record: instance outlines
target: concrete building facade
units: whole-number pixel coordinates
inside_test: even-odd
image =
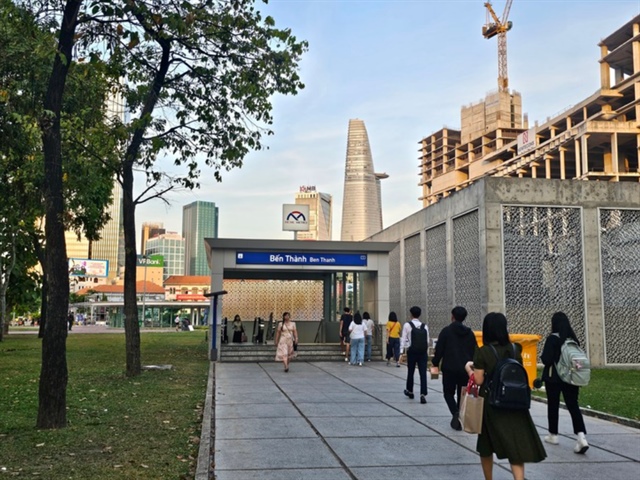
[[[343,201],[341,235],[341,241],[360,241],[380,231],[383,227],[382,214],[380,181],[389,176],[384,173],[375,173],[368,136],[364,121],[357,119],[350,119],[349,123],[347,145]]]
[[[309,205],[309,231],[298,231],[296,238],[299,240],[332,240],[332,217],[333,209],[332,196],[327,193],[322,193],[317,191],[315,186],[301,186],[295,196],[295,204],[305,205]]]
[[[590,182],[575,180],[552,180],[486,177],[466,188],[410,216],[372,237],[375,242],[400,242],[389,257],[390,310],[404,313],[413,304],[424,306],[426,320],[432,332],[438,332],[449,323],[452,306],[463,305],[469,310],[468,326],[480,331],[482,318],[490,311],[505,312],[512,333],[549,335],[551,315],[558,310],[567,313],[582,344],[586,344],[593,366],[640,366],[640,297],[636,288],[640,283],[640,185],[636,183]]]
[[[199,201],[183,206],[183,212],[182,235],[185,240],[185,262],[184,275],[209,275],[204,238],[218,238],[218,208],[213,202]]]
[[[638,120],[640,116],[640,18],[639,15],[600,42],[600,68],[601,84],[594,94],[559,114],[529,129],[526,118],[522,119],[521,101],[517,93],[501,92],[487,96],[484,102],[462,109],[462,130],[445,128],[422,139],[420,143],[420,182],[423,206],[430,205],[486,176],[530,178],[598,180],[610,182],[640,181]]]
[[[145,222],[142,224],[141,235],[141,243],[140,252],[144,253],[146,249],[146,243],[149,238],[153,238],[159,235],[166,233],[165,229],[162,222]]]

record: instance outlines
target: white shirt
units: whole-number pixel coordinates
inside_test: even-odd
[[[352,339],[357,339],[364,338],[365,336],[365,328],[363,324],[359,325],[358,325],[354,322],[352,322],[349,327],[350,337]]]
[[[368,336],[372,336],[373,334],[374,325],[375,325],[373,320],[371,319],[365,319],[367,320],[363,320],[363,325],[365,328],[367,337]]]
[[[410,321],[404,324],[401,336],[401,351],[407,351],[411,344],[411,330]],[[422,324],[421,320],[416,319],[412,319],[411,321],[418,329]],[[424,325],[427,332],[427,345],[429,345],[429,334],[428,327],[425,323]]]

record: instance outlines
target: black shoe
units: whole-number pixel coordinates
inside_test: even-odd
[[[404,395],[410,398],[410,399],[414,399],[414,394],[405,389],[404,391]]]
[[[422,404],[426,404],[427,402],[427,401],[424,395],[421,395],[420,399],[420,403]]]
[[[451,428],[457,431],[463,430],[459,419],[457,414],[455,415],[454,415],[450,423]]]

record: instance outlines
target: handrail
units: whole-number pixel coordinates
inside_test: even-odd
[[[320,343],[320,335],[322,330],[323,332],[323,326],[325,321],[323,317],[319,322],[315,337],[314,342],[315,343]]]

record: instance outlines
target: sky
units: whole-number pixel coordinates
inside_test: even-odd
[[[272,0],[265,6],[258,2],[262,11],[274,18],[279,28],[291,28],[296,38],[309,41],[309,49],[301,61],[300,74],[306,88],[297,95],[273,97],[274,136],[264,138],[269,149],[248,154],[241,168],[223,173],[222,183],[215,182],[212,171],[203,165],[199,190],[169,193],[168,205],[157,199],[139,206],[136,211],[137,235],[143,222],[162,222],[168,231],[182,232],[182,207],[197,200],[214,202],[219,208],[219,238],[292,239],[294,233],[282,231],[282,205],[292,203],[300,186],[311,185],[333,196],[333,240],[340,240],[348,119],[363,119],[367,128],[375,171],[388,173],[389,178],[382,181],[383,224],[385,228],[420,210],[418,141],[445,126],[460,129],[460,107],[481,101],[487,93],[497,90],[497,38],[486,40],[480,32],[487,19],[482,0]],[[509,17],[514,26],[507,36],[509,87],[522,95],[523,112],[528,114],[529,124],[542,123],[594,93],[600,85],[599,42],[640,13],[640,0],[514,0]],[[493,0],[493,7],[500,17],[507,1]],[[136,190],[143,189],[142,178],[137,178]]]

